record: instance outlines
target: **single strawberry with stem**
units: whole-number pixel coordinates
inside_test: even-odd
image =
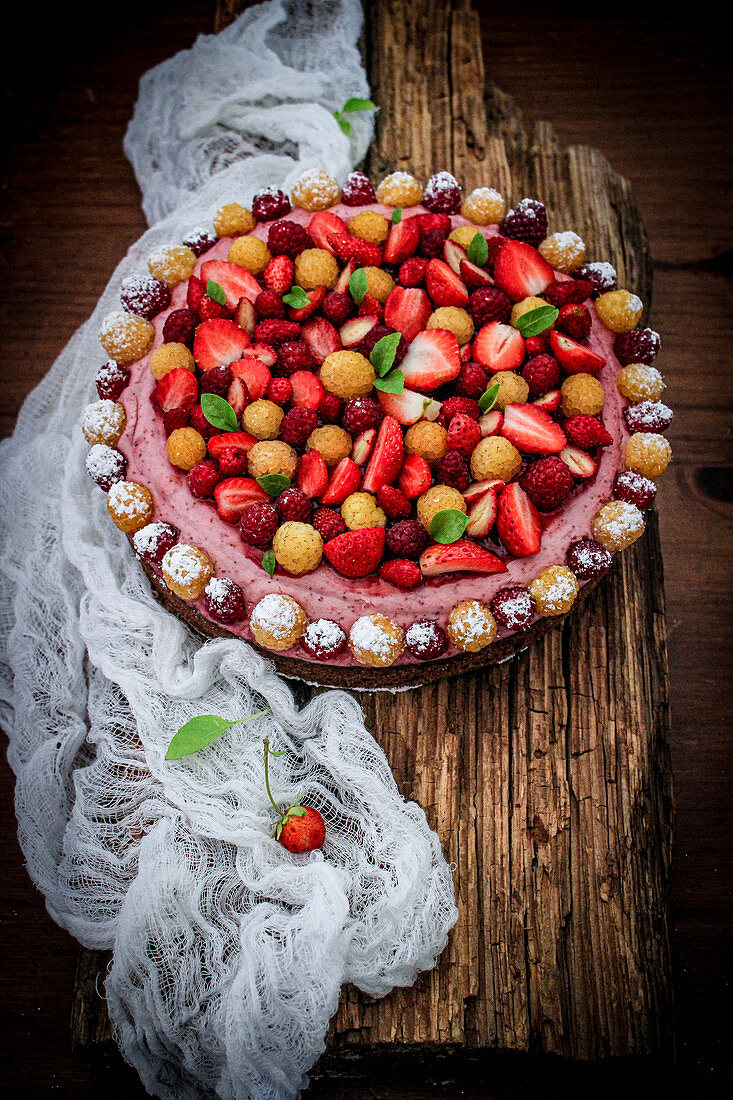
[[[282,844],[289,851],[295,853],[309,852],[322,847],[325,839],[325,825],[322,815],[315,808],[302,804],[301,798],[284,809],[274,800],[269,781],[269,756],[278,757],[284,755],[286,750],[275,751],[270,748],[269,738],[264,737],[264,759],[265,785],[269,799],[278,815],[272,827],[271,836]]]

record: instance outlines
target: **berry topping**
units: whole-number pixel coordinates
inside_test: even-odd
[[[246,605],[243,591],[239,585],[229,578],[220,578],[212,577],[206,586],[203,598],[206,613],[212,618],[226,624],[240,622],[246,618]]]
[[[497,287],[480,287],[471,293],[468,309],[478,329],[493,321],[508,323],[511,312],[511,301],[507,294]]]
[[[181,308],[170,313],[164,323],[162,336],[164,343],[179,343],[189,346],[193,340],[197,322],[196,316],[189,308]]]
[[[642,328],[620,333],[616,337],[614,344],[614,351],[619,362],[624,366],[634,363],[649,365],[653,363],[661,347],[661,339],[658,332],[649,328]]]
[[[189,231],[182,242],[183,246],[189,248],[194,254],[198,258],[211,248],[216,242],[216,236],[206,228],[198,227]]]
[[[401,628],[389,618],[380,614],[370,614],[359,617],[352,625],[349,636],[349,647],[359,663],[375,667],[385,667],[393,663],[404,651],[404,634]]]
[[[301,334],[301,326],[296,322],[278,319],[266,319],[259,322],[255,328],[255,339],[259,342],[277,347],[284,343],[298,340]]]
[[[424,618],[414,622],[407,630],[405,636],[406,646],[410,653],[419,660],[431,660],[440,657],[448,647],[448,638],[442,628],[433,620]]]
[[[499,226],[500,235],[536,246],[547,237],[548,222],[546,210],[543,204],[537,200],[530,198],[524,198],[505,214]]]
[[[549,338],[551,352],[559,361],[565,373],[570,374],[584,373],[596,375],[606,363],[604,357],[570,338],[553,329]]]
[[[395,521],[407,518],[411,515],[412,507],[410,500],[400,489],[390,485],[382,485],[377,492],[377,503],[388,518]]]
[[[302,406],[292,408],[286,412],[280,424],[279,437],[293,446],[301,446],[305,444],[309,436],[318,426],[319,421],[318,413],[313,409]]]
[[[490,602],[490,608],[498,623],[509,630],[519,630],[527,627],[534,617],[534,606],[528,590],[520,585],[510,585],[498,591]]]
[[[531,463],[520,477],[520,484],[532,502],[540,511],[551,512],[561,507],[569,497],[574,487],[574,480],[570,469],[560,457],[551,455],[539,459]]]
[[[331,658],[342,652],[346,645],[347,638],[345,633],[338,623],[327,619],[318,619],[308,624],[307,628],[301,638],[301,643],[308,654],[315,660],[322,660]]]
[[[269,250],[272,256],[285,255],[294,260],[298,255],[312,245],[312,239],[304,227],[295,221],[287,220],[281,220],[270,224],[267,242]]]
[[[414,338],[405,357],[400,364],[400,369],[404,375],[405,385],[420,392],[433,390],[457,377],[461,368],[460,353],[456,337],[450,332],[440,329],[432,329],[420,333]]]
[[[567,419],[564,426],[568,441],[583,449],[589,449],[599,446],[603,447],[612,443],[613,438],[600,421],[593,416],[578,414]]]
[[[332,566],[343,576],[354,579],[366,576],[377,569],[382,559],[385,541],[385,532],[383,526],[372,527],[349,530],[325,543],[324,554]]]
[[[221,365],[213,368],[202,375],[200,382],[200,390],[202,394],[207,393],[212,393],[222,397],[226,398],[233,380],[233,375],[229,366],[225,365]]]
[[[127,276],[123,281],[120,290],[120,300],[124,309],[149,321],[158,314],[169,307],[171,300],[171,291],[165,284],[149,275],[136,275]]]
[[[410,590],[419,586],[422,582],[422,573],[418,564],[412,560],[395,558],[382,563],[379,569],[379,576],[384,580],[403,590]]]
[[[508,324],[497,322],[491,322],[482,327],[475,338],[473,346],[473,356],[492,373],[517,370],[523,361],[525,354],[525,342],[520,332]]]
[[[178,542],[179,532],[175,526],[162,522],[152,522],[141,528],[131,536],[132,546],[139,558],[150,565],[160,565],[166,553]]]
[[[512,301],[517,302],[526,298],[540,295],[554,282],[555,276],[550,264],[530,245],[521,240],[509,240],[502,247],[497,257],[494,269],[494,275],[497,286],[507,294]]]
[[[629,470],[620,472],[616,475],[614,486],[614,496],[619,499],[635,505],[642,511],[649,507],[655,500],[657,490],[654,481],[638,473]]]
[[[272,504],[253,502],[244,507],[239,523],[240,536],[247,544],[263,549],[269,547],[278,528],[279,520],[277,510]]]
[[[401,469],[404,456],[404,448],[402,432],[399,424],[392,416],[386,416],[381,423],[376,442],[363,479],[363,489],[374,494],[382,485],[394,483]]]
[[[175,368],[167,373],[156,385],[153,394],[154,400],[162,412],[166,412],[172,409],[181,409],[190,410],[198,401],[198,385],[194,374],[190,371],[183,368]]]
[[[360,171],[353,171],[347,178],[342,189],[342,203],[353,208],[376,202],[376,192],[368,177]]]
[[[213,494],[216,486],[221,479],[217,465],[210,459],[203,459],[194,465],[188,473],[188,482],[191,493],[196,497],[202,499],[210,498]]]
[[[108,400],[117,401],[123,391],[128,385],[130,378],[130,370],[118,364],[115,360],[110,359],[96,372],[95,383],[99,398]]]
[[[398,557],[417,561],[428,545],[430,540],[427,530],[420,521],[413,519],[404,519],[395,523],[388,529],[386,537],[386,545],[391,554]]]
[[[253,478],[236,477],[222,480],[215,486],[214,495],[218,514],[226,522],[233,524],[238,523],[246,507],[253,502],[270,502],[270,497]]]
[[[291,204],[287,195],[281,190],[272,185],[261,190],[254,195],[252,202],[252,213],[259,222],[266,222],[281,218],[291,211]]]
[[[247,452],[237,447],[228,447],[220,453],[219,462],[219,469],[220,473],[223,478],[236,477],[242,476],[247,472],[248,464]]]
[[[646,400],[636,405],[624,407],[624,417],[630,432],[664,432],[672,422],[673,412],[669,407],[661,402]]]
[[[512,443],[518,450],[531,454],[552,454],[561,451],[567,442],[566,435],[560,427],[544,409],[530,404],[508,404],[504,410],[504,421],[501,428],[501,435]]]
[[[312,523],[314,527],[321,535],[324,543],[343,533],[347,530],[346,524],[339,513],[327,507],[320,507],[313,513]]]
[[[233,321],[217,318],[208,320],[198,325],[193,342],[193,352],[196,363],[201,370],[206,372],[215,367],[229,364],[241,358],[243,353],[252,345],[248,334]]]
[[[127,460],[120,452],[104,443],[95,443],[87,454],[86,463],[86,471],[95,483],[106,492],[116,483],[125,479],[127,467]]]
[[[282,522],[291,521],[310,524],[313,512],[313,508],[310,498],[298,488],[291,487],[284,490],[274,502]]]
[[[463,363],[456,382],[456,390],[460,395],[475,399],[481,398],[488,385],[488,377],[486,369],[479,363],[470,360]]]
[[[558,361],[554,356],[547,354],[540,354],[529,359],[525,364],[522,370],[522,376],[529,386],[529,392],[532,397],[540,397],[549,391],[557,389],[560,385],[561,379],[560,367]]]
[[[566,554],[566,563],[579,580],[587,581],[595,579],[607,571],[612,563],[612,557],[608,550],[594,539],[587,537],[571,542]]]
[[[428,547],[420,557],[420,567],[424,577],[429,578],[448,573],[459,572],[474,572],[486,574],[492,574],[506,571],[506,564],[493,554],[481,547],[476,543],[466,539],[460,539],[448,546],[436,543]]]
[[[462,492],[469,487],[470,477],[468,463],[462,454],[457,450],[449,450],[438,463],[436,469],[436,478],[439,483],[456,489]]]
[[[538,512],[526,493],[518,483],[515,482],[503,488],[499,495],[497,515],[497,530],[502,541],[507,550],[516,557],[529,557],[539,552],[542,535],[542,526]]]
[[[462,195],[460,186],[454,176],[445,170],[433,175],[428,182],[423,193],[423,205],[429,210],[436,213],[453,214],[460,212]]]
[[[616,289],[617,285],[617,274],[613,265],[607,262],[596,262],[582,264],[574,273],[575,279],[590,282],[593,288],[592,295],[594,297],[601,293]]]
[[[469,304],[469,294],[467,288],[460,278],[444,260],[434,258],[429,261],[425,275],[425,280],[428,294],[436,306],[452,306],[463,307]]]
[[[587,308],[581,304],[566,303],[560,307],[556,325],[558,330],[578,341],[584,341],[589,336],[591,329],[591,317]]]

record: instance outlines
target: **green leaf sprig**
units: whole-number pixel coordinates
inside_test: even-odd
[[[284,810],[275,800],[272,794],[269,781],[269,756],[278,757],[284,755],[286,750],[275,751],[270,748],[269,739],[264,737],[264,757],[265,785],[269,799],[279,817],[272,826],[271,835],[274,839],[279,840],[284,826],[291,817],[304,816],[307,811],[305,807],[301,805],[302,796]]]
[[[282,300],[289,306],[295,309],[302,309],[310,303],[306,292],[302,287],[294,284],[284,296]]]
[[[402,219],[402,208],[398,206],[393,211],[391,217],[391,222],[394,224],[399,224]]]
[[[368,290],[368,278],[364,268],[358,268],[354,270],[349,279],[349,291],[353,299],[357,304],[361,304]]]
[[[235,410],[225,398],[212,393],[206,393],[201,395],[200,403],[203,414],[209,423],[224,432],[236,432],[239,428],[238,420]]]
[[[377,341],[370,355],[370,361],[375,371],[376,377],[374,383],[375,388],[384,392],[399,394],[404,393],[404,373],[398,369],[392,369],[402,333],[394,332],[383,337]]]
[[[290,487],[292,481],[285,474],[267,474],[255,479],[262,489],[272,497],[276,497]]]
[[[369,99],[365,99],[353,97],[346,100],[342,108],[333,112],[334,116],[343,132],[348,138],[351,134],[351,124],[344,116],[350,114],[372,111],[378,109],[376,105]]]
[[[447,545],[455,542],[463,536],[469,521],[469,516],[457,509],[449,508],[437,512],[432,518],[429,525],[430,534],[437,542]]]
[[[467,259],[472,263],[482,268],[487,263],[489,254],[487,241],[483,234],[477,231],[471,240],[467,252]]]
[[[495,404],[500,390],[500,386],[499,382],[495,382],[483,393],[479,399],[479,407],[482,414],[492,410]]]
[[[548,304],[528,311],[518,318],[515,325],[523,337],[530,337],[539,335],[554,325],[559,315],[558,308]]]
[[[226,295],[224,290],[219,283],[214,280],[207,280],[205,292],[207,297],[221,305],[226,305]]]
[[[167,760],[177,760],[197,752],[211,744],[230,728],[235,725],[252,720],[270,713],[270,707],[259,712],[236,720],[228,720],[216,715],[200,715],[193,718],[180,727],[170,742],[165,758]]]
[[[277,562],[274,551],[270,549],[263,554],[262,562],[261,563],[263,568],[271,577],[275,571]]]

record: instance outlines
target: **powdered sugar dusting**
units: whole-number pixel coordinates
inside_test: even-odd
[[[284,639],[290,636],[298,624],[298,606],[294,601],[281,594],[271,593],[263,597],[254,608],[251,618],[251,623],[278,639]]]

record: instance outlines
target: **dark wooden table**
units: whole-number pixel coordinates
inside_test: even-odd
[[[632,184],[649,232],[656,265],[652,322],[665,337],[664,368],[677,418],[672,435],[676,465],[661,484],[660,510],[667,582],[673,721],[672,749],[678,810],[676,851],[672,883],[678,984],[680,1068],[668,1077],[708,1092],[723,1082],[729,1058],[730,837],[730,709],[726,689],[731,652],[727,592],[730,580],[730,458],[727,424],[730,381],[730,208],[726,206],[727,126],[731,114],[723,45],[714,26],[688,19],[683,30],[663,18],[632,19],[616,6],[613,19],[574,19],[564,10],[526,4],[517,12],[484,4],[482,10],[486,73],[533,118],[548,118],[565,144],[593,143]],[[83,4],[45,18],[42,26],[18,30],[22,69],[6,64],[3,214],[4,290],[0,427],[10,432],[19,403],[90,311],[122,253],[144,228],[136,184],[120,146],[142,72],[212,27],[210,0],[175,5],[161,0],[154,8],[134,2],[99,19]],[[143,1095],[137,1082],[118,1074],[112,1081],[72,1058],[67,1025],[77,945],[50,921],[22,866],[12,809],[12,776],[2,762],[2,907],[3,1079],[12,1097]],[[319,1084],[309,1091],[316,1096],[501,1095],[546,1096],[559,1086],[592,1080],[593,1068],[512,1060],[497,1064],[491,1086],[452,1084],[450,1064],[434,1086],[373,1083],[369,1088]],[[59,289],[53,276],[61,265],[70,276]],[[619,1065],[614,1076],[622,1079],[629,1067]]]

